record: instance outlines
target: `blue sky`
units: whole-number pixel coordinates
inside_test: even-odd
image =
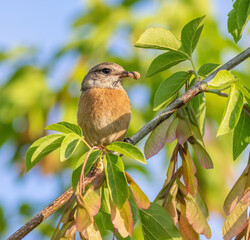
[[[38,61],[42,63],[48,61],[53,52],[57,49],[71,37],[71,24],[74,19],[84,8],[84,1],[76,0],[71,0],[69,5],[69,0],[44,0],[40,1],[28,0],[23,1],[17,0],[0,1],[0,49],[10,49],[21,45],[39,47],[39,57]],[[0,174],[1,178],[0,187],[5,190],[8,189],[8,194],[3,193],[6,191],[0,191],[0,202],[4,207],[8,216],[11,227],[6,234],[6,237],[17,229],[17,227],[23,224],[23,219],[17,216],[19,204],[28,198],[30,203],[34,203],[39,205],[40,210],[62,193],[54,191],[59,188],[61,180],[49,175],[43,176],[36,168],[21,179],[17,177],[17,171],[13,171],[8,163],[10,158],[10,154],[6,155],[6,152],[11,152],[12,147],[12,143],[7,143],[0,151]],[[232,2],[227,0],[213,0],[212,2],[215,16],[219,19],[219,25],[222,32],[230,37],[226,30],[227,13],[232,9]],[[221,235],[220,233],[223,219],[216,214],[212,214],[210,222],[213,234],[213,239],[220,239]],[[142,187],[152,200],[159,189],[155,188],[156,184],[160,187],[159,181],[163,181],[159,177],[155,177],[154,182],[147,179],[143,179],[149,184]],[[73,60],[69,58],[60,63],[56,71],[50,78],[59,78],[69,70]],[[158,162],[159,157],[151,159],[148,165],[148,169],[153,169],[153,176],[161,176],[165,174],[162,166],[162,162]],[[31,233],[24,239],[41,239],[37,233]],[[71,177],[69,173],[65,172],[65,185],[70,183]],[[247,38],[243,38],[240,44],[247,47]],[[134,174],[134,179],[138,180],[141,176]],[[110,0],[110,4],[116,2]],[[164,152],[159,153],[164,156]]]

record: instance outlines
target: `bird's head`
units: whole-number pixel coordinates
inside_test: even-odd
[[[82,85],[81,90],[84,91],[91,88],[96,87],[102,88],[123,89],[122,85],[123,79],[129,77],[129,78],[138,79],[141,75],[137,72],[130,72],[126,71],[119,65],[115,63],[109,62],[105,62],[100,64],[99,64],[90,69],[86,76],[84,78],[82,82]]]

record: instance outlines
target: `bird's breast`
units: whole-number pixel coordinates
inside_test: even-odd
[[[131,113],[130,106],[130,102],[126,92],[122,89],[95,88],[91,88],[83,92],[80,98],[78,107],[78,111],[77,116],[79,125],[82,129],[87,142],[91,145],[107,145],[114,141],[121,140],[125,137],[130,121]]]

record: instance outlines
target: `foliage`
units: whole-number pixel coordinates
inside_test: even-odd
[[[132,108],[133,116],[129,132],[130,136],[152,117],[151,109],[158,110],[164,108],[184,92],[188,91],[196,81],[202,80],[219,66],[221,49],[226,45],[235,50],[240,50],[235,45],[219,36],[216,28],[211,19],[207,19],[203,16],[192,20],[180,29],[181,22],[186,22],[194,15],[202,15],[199,10],[195,13],[192,4],[185,5],[191,14],[180,16],[165,15],[166,11],[171,3],[163,3],[158,15],[136,20],[136,14],[130,14],[131,6],[138,1],[124,1],[119,5],[109,6],[97,0],[89,4],[88,11],[76,19],[73,25],[75,34],[84,28],[85,37],[78,38],[62,47],[54,57],[53,62],[57,62],[70,52],[77,52],[79,58],[65,86],[54,94],[44,83],[49,70],[31,66],[20,67],[6,84],[1,87],[0,116],[1,144],[10,139],[16,139],[17,145],[14,158],[19,160],[24,147],[33,142],[26,153],[26,171],[30,171],[38,162],[41,168],[45,169],[46,161],[51,172],[58,171],[58,167],[54,168],[52,163],[55,155],[60,158],[61,166],[69,166],[72,170],[72,185],[76,192],[65,208],[52,239],[73,239],[77,230],[83,239],[100,239],[112,232],[118,239],[199,239],[201,234],[211,239],[211,231],[208,224],[209,214],[208,208],[213,210],[212,199],[220,199],[224,197],[222,188],[229,175],[224,173],[229,169],[230,161],[221,163],[223,169],[219,176],[224,178],[222,182],[218,176],[211,178],[211,170],[218,162],[215,155],[218,155],[219,161],[228,159],[228,144],[223,148],[219,137],[214,148],[204,135],[213,130],[211,123],[217,121],[219,126],[217,135],[223,135],[227,142],[232,137],[233,158],[235,161],[249,144],[249,86],[246,74],[222,70],[209,82],[205,92],[194,97],[191,101],[154,129],[146,141],[144,152],[147,159],[155,155],[166,146],[168,167],[166,180],[154,202],[150,203],[146,195],[127,172],[129,165],[127,158],[133,159],[130,165],[142,170],[140,163],[147,163],[142,152],[135,146],[122,142],[114,142],[104,148],[91,149],[85,141],[81,129],[74,123],[77,104],[77,98],[70,95],[70,90],[75,83],[78,87],[81,79],[91,64],[107,58],[128,67],[138,69],[147,75],[142,84],[150,86],[153,93],[146,110]],[[224,209],[227,216],[222,231],[224,239],[232,239],[235,235],[242,236],[247,233],[247,207],[249,203],[249,161],[246,168],[233,187],[225,200]],[[115,31],[126,30],[136,47],[161,50],[160,55],[155,57],[147,70],[148,60],[156,53],[152,52],[145,58],[147,50],[135,49],[134,56],[123,58],[116,55],[109,50],[110,39]],[[228,29],[236,42],[240,39],[249,17],[249,2],[242,0],[236,0],[228,18]],[[52,109],[59,104],[63,109],[63,121],[46,127],[46,131],[58,131],[36,140],[45,134],[42,130]],[[104,165],[105,177],[101,177],[90,186],[83,186],[79,183],[100,163]],[[225,95],[224,91],[229,93],[226,103],[216,99],[217,95]],[[24,121],[26,126],[24,131],[18,130]],[[220,190],[219,194],[213,192],[217,185]],[[163,24],[153,24],[161,19]],[[125,86],[130,90],[131,82]],[[123,159],[114,152],[124,155]],[[219,114],[224,107],[224,115]]]

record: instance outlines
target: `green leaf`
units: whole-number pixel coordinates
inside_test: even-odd
[[[215,77],[211,80],[209,84],[209,88],[216,89],[224,89],[228,87],[234,82],[238,81],[238,79],[228,71],[226,70],[222,70],[218,72]]]
[[[26,154],[26,170],[27,172],[41,159],[59,147],[60,147],[61,144],[65,136],[64,136],[60,134],[53,134],[46,136],[39,139],[30,146]]]
[[[195,201],[198,206],[203,214],[207,221],[209,220],[209,213],[208,208],[201,192],[200,193],[200,189],[198,189],[198,192],[195,197]]]
[[[211,230],[202,212],[196,203],[193,197],[189,194],[187,194],[184,198],[186,206],[186,217],[188,221],[192,226],[196,232],[200,234],[205,235],[207,239],[211,238]]]
[[[60,154],[60,161],[64,161],[70,158],[73,153],[75,150],[80,140],[79,135],[78,135],[74,133],[70,133],[66,135],[61,145]]]
[[[154,75],[158,73],[168,69],[175,65],[188,59],[187,55],[186,55],[181,52],[173,51],[169,51],[169,52],[162,54],[155,58],[151,64],[147,72],[146,77],[149,77]]]
[[[238,158],[238,157],[242,152],[248,145],[250,141],[250,134],[249,130],[250,122],[250,118],[244,110],[241,113],[238,123],[234,129],[233,136],[233,158],[234,160]]]
[[[193,149],[200,164],[202,166],[207,169],[209,169],[213,168],[213,164],[212,160],[207,152],[203,146],[194,138],[189,138],[188,141],[190,142]]]
[[[206,98],[205,93],[200,93],[192,99],[190,101],[190,105],[191,103],[192,107],[197,119],[198,126],[200,130],[201,135],[204,136],[205,123],[206,111]]]
[[[176,94],[179,89],[184,85],[186,81],[188,81],[191,75],[191,73],[190,73],[182,71],[181,72],[177,72],[172,75],[162,82],[158,88],[155,95],[154,102],[154,110],[158,110],[159,109],[166,104],[167,101]]]
[[[243,197],[237,205],[232,212],[226,219],[222,227],[222,231],[223,239],[226,240],[230,240],[235,236],[239,234],[247,225],[247,209],[249,208],[250,202],[250,191],[247,191]]]
[[[109,191],[107,187],[103,184],[101,188],[101,207],[100,211],[104,212],[108,214],[110,214],[110,206]]]
[[[237,87],[243,94],[246,100],[246,101],[250,107],[250,90],[245,86],[238,83],[237,82]]]
[[[44,129],[51,130],[63,133],[75,133],[79,135],[80,136],[82,136],[82,132],[81,128],[77,125],[72,123],[66,122],[57,122],[59,123],[49,125]]]
[[[144,147],[144,152],[146,159],[148,159],[155,155],[165,146],[166,140],[166,133],[171,122],[171,118],[169,118],[164,121],[152,131],[147,140]]]
[[[228,28],[229,34],[230,32],[233,37],[235,42],[237,43],[241,38],[242,33],[246,25],[249,20],[250,16],[250,2],[247,0],[236,0],[233,5],[233,9],[229,12],[228,17]]]
[[[157,204],[152,202],[148,210],[140,209],[139,210],[139,214],[141,221],[143,234],[145,240],[156,240],[181,239],[178,229],[175,226],[173,221],[170,216],[166,211],[166,210]]]
[[[77,185],[81,174],[82,166],[82,165],[85,160],[86,156],[88,153],[87,151],[85,154],[80,157],[76,165],[72,174],[72,185],[74,189],[75,189]],[[89,157],[84,170],[84,175],[85,177],[90,170],[91,170],[92,166],[98,162],[100,158],[102,151],[98,150],[93,150],[89,156]]]
[[[146,30],[140,37],[138,41],[137,41],[135,45],[136,47],[145,48],[157,49],[166,50],[173,50],[178,51],[178,50],[181,46],[181,42],[177,39],[173,33],[168,30],[164,28],[158,27],[154,27]]]
[[[107,181],[108,188],[113,202],[120,210],[128,198],[129,196],[129,191],[126,179],[124,172],[124,166],[122,161],[120,157],[117,155],[106,152],[106,154],[103,160],[105,168],[105,173]]]
[[[225,134],[229,132],[234,129],[238,122],[240,117],[243,105],[243,96],[242,92],[238,89],[237,89],[236,85],[232,84],[231,89],[228,98],[227,105],[225,109],[224,114],[217,133],[217,136]]]
[[[131,144],[125,142],[115,141],[117,142],[113,142],[107,146],[105,147],[109,150],[117,152],[133,159],[145,164],[147,164],[147,163],[143,154],[137,147]]]
[[[205,20],[205,16],[199,18],[197,18],[186,24],[182,30],[181,35],[182,49],[191,57],[194,50],[197,44],[201,34]]]
[[[211,63],[207,63],[205,64],[204,64],[200,67],[198,71],[198,75],[205,77],[211,73],[213,71],[219,66],[219,64]]]

